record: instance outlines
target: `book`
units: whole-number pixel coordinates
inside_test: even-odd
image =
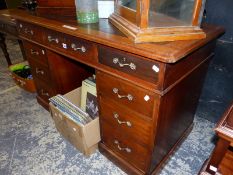
[[[97,101],[97,97],[96,86],[95,79],[94,77],[90,77],[86,79],[82,82],[81,105],[81,109],[90,115],[91,118],[94,119],[99,116],[98,109]]]
[[[80,108],[71,103],[71,102],[62,96],[62,95],[59,94],[49,99],[52,104],[53,102],[54,106],[55,106],[64,113],[69,115],[66,116],[68,117],[74,121],[84,125],[92,121],[92,118],[90,118],[89,114],[88,114],[80,109]]]

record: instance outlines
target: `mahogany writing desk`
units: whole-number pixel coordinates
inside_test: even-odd
[[[178,144],[187,133],[192,125],[195,111],[205,75],[210,59],[214,55],[215,39],[224,32],[221,27],[205,26],[204,30],[208,38],[201,40],[196,40],[156,43],[134,44],[105,19],[101,19],[99,23],[88,25],[79,25],[75,22],[61,22],[37,16],[33,16],[18,10],[11,10],[10,14],[17,19],[17,27],[20,37],[23,41],[28,60],[31,66],[37,89],[37,101],[48,109],[48,98],[58,93],[64,93],[80,86],[82,80],[96,72],[98,102],[100,114],[101,141],[99,145],[99,150],[129,174],[155,174],[164,162],[175,149]]]
[[[3,52],[8,65],[8,66],[12,65],[11,58],[10,60],[9,54],[7,50],[7,47],[5,41],[5,35],[9,35],[12,36],[17,39],[21,49],[23,56],[25,60],[25,55],[22,44],[22,41],[19,39],[18,34],[16,27],[16,23],[15,19],[11,17],[7,10],[1,10],[0,13],[0,46]]]

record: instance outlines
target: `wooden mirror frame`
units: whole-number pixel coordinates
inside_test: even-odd
[[[193,13],[192,24],[191,26],[157,27],[149,27],[149,18],[150,0],[137,0],[137,4],[136,11],[132,9],[119,5],[118,0],[115,0],[115,7],[114,12],[109,18],[111,23],[115,26],[132,40],[136,43],[149,42],[155,42],[170,41],[181,40],[202,39],[206,37],[205,33],[202,30],[199,25],[199,18],[202,7],[202,0],[196,0]]]

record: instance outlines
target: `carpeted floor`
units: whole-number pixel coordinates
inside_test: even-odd
[[[0,50],[0,138],[0,175],[121,175],[126,174],[117,167],[97,151],[97,152],[88,158],[84,157],[80,152],[62,138],[55,128],[49,113],[36,103],[35,94],[31,94],[15,86],[9,75],[5,61],[2,53]],[[214,135],[213,129],[214,124],[196,115],[193,130],[177,151],[168,162],[160,174],[165,175],[192,175],[197,174],[204,161],[209,155],[214,146],[212,139]],[[7,42],[11,55],[12,59],[20,57],[19,47],[16,42],[9,40]]]

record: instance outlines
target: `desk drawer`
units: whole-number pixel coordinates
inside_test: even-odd
[[[113,100],[120,105],[126,106],[127,107],[142,114],[143,114],[148,117],[152,117],[153,110],[153,106],[156,99],[156,97],[154,93],[144,89],[136,86],[118,78],[111,76],[99,71],[97,71],[97,75],[96,76],[97,80],[97,84],[98,94],[99,95],[104,98],[108,98]]]
[[[26,52],[27,57],[31,57],[29,59],[33,60],[37,60],[36,61],[41,63],[47,66],[48,66],[48,63],[46,54],[46,50],[43,48],[35,44],[34,44],[24,41],[25,52]]]
[[[46,30],[45,35],[45,40],[46,44],[53,48],[60,48],[62,49],[67,50],[68,46],[65,39],[64,34],[50,30]]]
[[[117,50],[109,47],[103,46],[99,46],[98,49],[99,61],[100,63],[123,72],[134,76],[153,83],[157,83],[158,82],[159,70],[159,64],[156,62],[143,59],[142,58],[135,55],[130,54],[126,52]]]
[[[46,83],[37,78],[34,78],[36,86],[38,96],[39,96],[47,102],[49,102],[49,100],[48,99],[53,96],[57,94],[56,93],[53,89],[55,88],[52,88],[52,84],[48,83]]]
[[[80,59],[92,61],[96,60],[98,60],[94,58],[96,57],[96,53],[94,44],[88,41],[75,37],[67,35],[66,38],[66,43],[68,48],[69,54],[71,54]]]
[[[32,74],[34,78],[35,77],[44,81],[48,83],[52,82],[51,81],[50,74],[48,67],[44,66],[44,65],[37,62],[32,59],[29,58],[30,65],[32,70]]]
[[[20,35],[27,38],[32,40],[34,41],[43,42],[44,37],[43,34],[44,33],[43,28],[40,27],[35,25],[30,24],[25,22],[20,21],[18,22],[17,23],[17,28],[19,35]]]
[[[100,103],[101,119],[102,119],[108,123],[116,130],[123,133],[131,138],[135,141],[140,144],[143,144],[144,146],[149,148],[150,144],[150,137],[152,133],[152,123],[150,120],[146,120],[136,114],[132,112],[127,111],[123,108],[119,106],[116,104],[109,102],[105,102],[101,98]]]
[[[131,139],[124,136],[124,132],[117,132],[116,130],[106,123],[102,123],[102,141],[105,145],[122,158],[129,162],[129,163],[142,170],[145,171],[148,165],[149,152],[147,149],[136,143],[132,140]]]

